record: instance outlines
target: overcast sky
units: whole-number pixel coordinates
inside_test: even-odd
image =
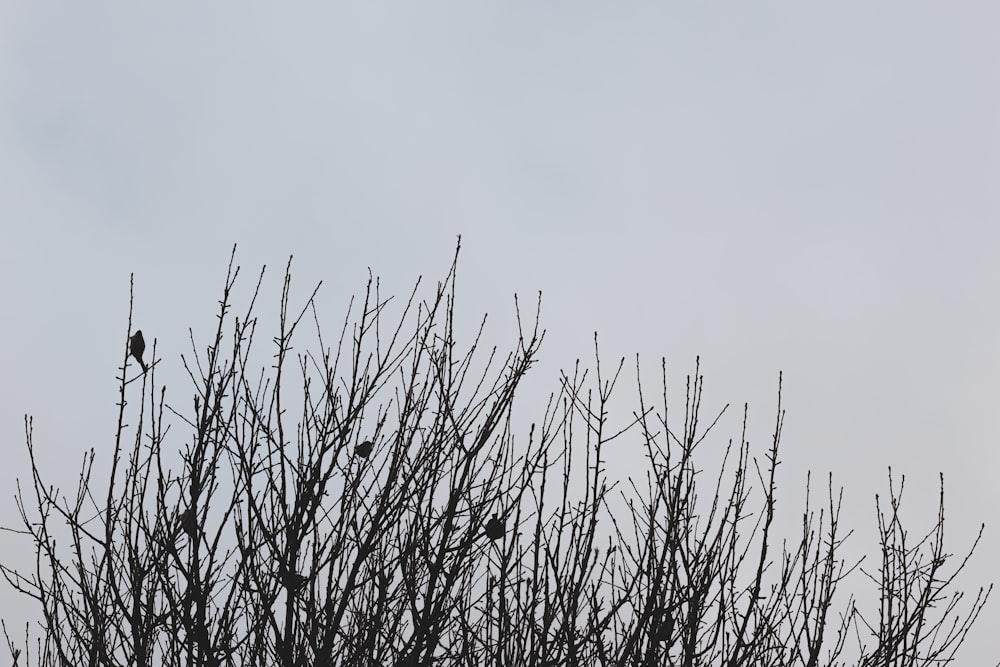
[[[568,2],[274,3],[64,3],[0,0],[0,293],[5,323],[0,351],[0,437],[8,457],[0,472],[0,489],[26,477],[22,415],[35,415],[37,446],[55,476],[70,484],[83,451],[111,443],[131,271],[136,277],[136,323],[159,347],[159,377],[185,406],[190,392],[180,366],[189,327],[207,335],[232,244],[248,274],[268,264],[274,286],[289,255],[301,297],[323,279],[321,303],[333,323],[373,269],[395,292],[406,292],[418,275],[442,276],[461,233],[460,316],[471,326],[488,310],[500,338],[512,331],[514,295],[543,294],[542,323],[550,331],[527,398],[555,390],[558,370],[591,355],[595,330],[607,360],[639,352],[655,378],[662,355],[678,387],[699,354],[707,377],[706,406],[751,403],[751,440],[763,448],[773,425],[777,373],[785,373],[784,510],[794,517],[806,469],[845,485],[847,516],[861,546],[875,539],[874,493],[886,490],[886,467],[905,475],[913,532],[930,527],[939,471],[946,475],[949,549],[961,553],[985,520],[986,538],[963,583],[968,589],[994,580],[1000,549],[996,477],[1000,439],[1000,6],[993,2],[679,3]],[[968,642],[962,665],[1000,659],[992,630],[1000,626],[999,595]],[[10,500],[0,502],[2,523],[17,523]],[[0,536],[4,556],[28,545]],[[738,409],[723,435],[738,435]],[[627,451],[615,471],[628,473]]]

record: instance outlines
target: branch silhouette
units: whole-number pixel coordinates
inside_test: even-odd
[[[595,340],[594,369],[576,363],[528,424],[514,402],[543,342],[539,300],[529,320],[515,299],[518,334],[506,354],[486,343],[485,317],[467,341],[456,335],[456,274],[460,245],[444,278],[423,299],[421,283],[402,301],[386,296],[374,275],[351,305],[331,345],[323,333],[315,289],[297,301],[289,260],[284,273],[277,322],[270,343],[256,312],[265,273],[262,269],[237,315],[239,269],[233,248],[214,326],[207,336],[190,331],[190,350],[179,357],[191,384],[191,396],[177,402],[156,381],[158,359],[147,366],[143,334],[131,333],[119,376],[118,423],[106,479],[95,478],[96,452],[87,452],[72,496],[47,484],[31,417],[24,420],[32,476],[16,495],[22,526],[7,529],[29,540],[37,558],[28,572],[0,564],[8,584],[38,603],[40,636],[7,641],[14,665],[456,665],[650,665],[804,666],[937,664],[953,658],[991,594],[988,586],[967,602],[954,583],[979,541],[960,559],[945,551],[943,478],[938,515],[927,537],[909,542],[899,512],[903,491],[890,474],[889,506],[877,505],[881,552],[872,571],[842,558],[841,490],[828,478],[818,506],[809,480],[800,536],[777,536],[777,480],[784,413],[780,378],[771,446],[758,458],[749,449],[745,406],[740,437],[717,446],[715,435],[729,406],[705,417],[700,361],[686,381],[682,411],[668,410],[665,361],[652,400],[637,357],[630,390],[624,359],[607,371]],[[838,591],[853,573],[876,587],[880,600],[875,615]],[[628,479],[609,479],[607,463],[624,455],[645,465]],[[723,454],[721,467],[709,474],[701,462],[706,447]],[[143,366],[142,383],[125,378],[129,355]]]

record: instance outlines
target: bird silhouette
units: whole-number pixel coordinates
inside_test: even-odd
[[[134,335],[130,339],[130,353],[139,363],[142,366],[144,374],[147,370],[147,366],[142,358],[146,345],[141,331],[137,330]]]
[[[198,533],[198,525],[197,516],[193,508],[189,508],[180,515],[180,520],[179,524],[183,531],[193,538]]]
[[[278,567],[278,578],[280,582],[289,592],[294,594],[303,588],[309,581],[308,577],[286,567],[279,560]]]
[[[485,530],[486,536],[492,541],[502,538],[505,532],[505,524],[503,520],[499,519],[497,514],[493,514],[491,519],[486,523]]]
[[[282,582],[284,586],[293,592],[297,591],[304,587],[308,582],[308,577],[298,573],[292,572],[286,574]]]
[[[367,440],[359,444],[355,447],[354,452],[357,456],[364,458],[368,458],[372,451],[374,446],[372,442]]]

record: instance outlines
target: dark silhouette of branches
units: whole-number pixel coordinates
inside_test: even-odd
[[[262,347],[256,308],[265,272],[260,272],[244,311],[235,306],[240,271],[231,258],[213,333],[203,343],[190,331],[191,351],[180,356],[193,390],[190,401],[175,402],[157,382],[159,350],[150,330],[137,356],[130,308],[123,348],[114,449],[84,455],[75,493],[67,495],[45,482],[29,417],[24,421],[32,476],[16,497],[24,535],[35,548],[35,568],[27,572],[0,565],[7,582],[37,602],[42,615],[36,641],[6,639],[15,665],[159,666],[302,665],[526,665],[676,665],[777,666],[941,664],[954,656],[990,595],[987,587],[966,604],[954,584],[976,545],[959,561],[944,550],[943,480],[939,515],[929,535],[912,544],[898,516],[903,487],[890,484],[889,512],[879,506],[881,562],[867,577],[878,587],[881,604],[876,614],[863,613],[837,590],[858,567],[839,556],[849,533],[840,526],[841,491],[828,479],[817,503],[809,480],[800,536],[776,536],[777,482],[782,427],[781,384],[771,446],[757,458],[749,449],[745,407],[741,436],[725,444],[722,466],[706,479],[699,462],[728,407],[704,419],[700,367],[687,380],[682,417],[668,416],[666,364],[662,363],[656,399],[649,395],[636,358],[632,416],[614,428],[627,374],[624,360],[607,372],[596,349],[592,371],[577,363],[527,427],[514,415],[514,399],[542,346],[538,301],[531,319],[514,300],[519,332],[509,353],[486,347],[484,318],[470,341],[459,341],[455,333],[457,252],[446,277],[423,299],[419,282],[403,303],[386,296],[373,275],[331,342],[324,337],[314,291],[301,303],[293,296],[290,261],[284,273],[276,335]],[[607,461],[622,456],[645,461],[645,469],[625,480],[608,479]],[[111,454],[107,480],[95,478],[95,462]],[[147,371],[128,362],[149,353]]]

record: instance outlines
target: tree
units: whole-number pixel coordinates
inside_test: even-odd
[[[76,491],[70,498],[44,483],[29,418],[25,420],[32,486],[17,497],[23,528],[36,550],[36,569],[26,573],[0,565],[8,583],[40,604],[40,635],[34,644],[7,639],[14,659],[40,665],[726,665],[933,665],[954,656],[992,590],[982,587],[963,613],[952,584],[979,541],[958,562],[943,550],[944,502],[928,537],[911,545],[898,517],[902,487],[890,482],[889,511],[880,511],[881,561],[871,573],[841,559],[840,491],[828,480],[820,510],[808,502],[802,513],[802,534],[778,551],[775,546],[776,480],[783,416],[779,380],[777,417],[770,449],[757,461],[744,436],[725,447],[726,461],[705,491],[698,459],[722,413],[706,422],[701,404],[704,381],[697,366],[687,379],[683,421],[668,419],[665,364],[661,364],[660,399],[650,402],[636,361],[634,412],[625,429],[610,428],[611,401],[624,377],[624,359],[607,375],[597,354],[595,369],[568,372],[536,422],[522,429],[513,415],[514,398],[542,343],[538,306],[527,324],[515,298],[519,335],[508,355],[482,350],[485,319],[463,351],[455,334],[456,259],[428,300],[419,300],[420,281],[395,317],[372,276],[358,306],[353,301],[335,344],[327,346],[313,294],[299,307],[292,306],[290,261],[285,276],[271,364],[256,364],[257,306],[263,270],[242,317],[232,315],[239,269],[231,258],[214,334],[201,350],[191,333],[192,356],[181,356],[194,390],[190,408],[181,408],[158,386],[155,338],[148,371],[129,377],[131,309],[124,341],[117,432],[107,481],[94,480],[95,451],[86,455]],[[613,442],[645,451],[647,474],[622,485],[606,476],[607,446]],[[877,615],[863,615],[851,597],[834,606],[839,585],[856,570],[868,575],[881,596]],[[314,335],[313,351],[292,344]]]

